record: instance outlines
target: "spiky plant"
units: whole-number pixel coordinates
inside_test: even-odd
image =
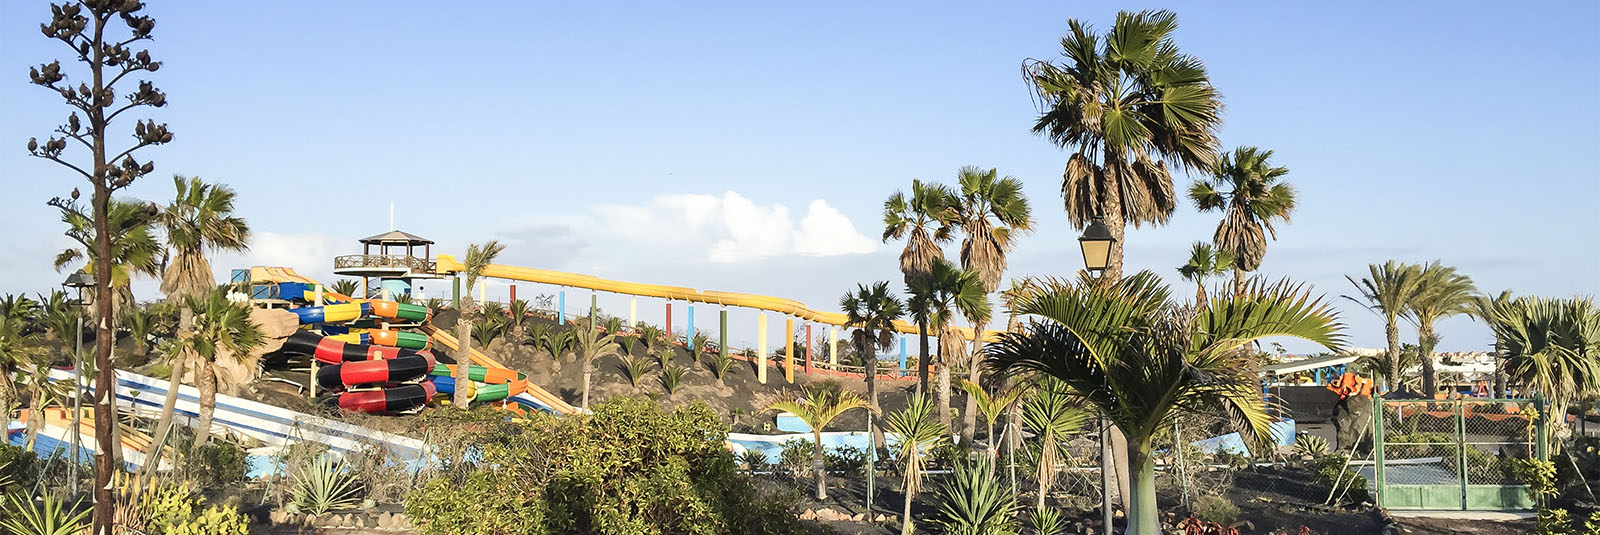
[[[507,306],[507,315],[506,320],[507,336],[513,339],[520,339],[522,338],[532,310],[531,305],[528,301],[520,299],[514,299]]]
[[[708,363],[709,369],[713,375],[715,387],[720,388],[726,388],[725,377],[733,369],[736,361],[731,355],[723,355],[721,352],[711,353],[711,359]]]
[[[663,387],[669,396],[675,393],[680,385],[687,369],[683,367],[675,365],[670,365],[663,368],[660,379]]]
[[[603,322],[604,329],[608,333],[621,335],[623,330],[623,322],[620,318],[613,316],[608,316]]]
[[[293,485],[290,489],[291,501],[301,511],[314,516],[322,515],[329,511],[354,508],[359,502],[359,487],[356,478],[344,461],[334,461],[331,457],[324,455],[295,471]]]
[[[492,341],[502,336],[503,331],[501,322],[488,320],[473,324],[472,331],[472,338],[479,346],[487,349]]]
[[[747,449],[742,454],[738,456],[739,463],[745,466],[752,474],[758,471],[767,470],[770,466],[770,460],[765,452],[757,450],[751,450]]]
[[[921,490],[926,455],[946,439],[947,431],[943,424],[931,417],[934,409],[934,403],[922,393],[914,393],[909,399],[906,409],[888,415],[888,426],[897,439],[891,446],[893,455],[900,462],[904,493],[901,535],[910,535],[914,528],[910,509],[916,494]]]
[[[692,338],[690,345],[693,347],[688,351],[694,365],[698,365],[700,361],[699,359],[702,352],[708,351],[708,345],[710,341],[709,335],[703,332],[696,332]]]
[[[657,360],[658,366],[664,369],[671,365],[673,359],[676,355],[677,351],[677,347],[671,344],[667,344],[657,348],[652,355]]]
[[[1053,509],[1031,510],[1028,519],[1028,524],[1033,533],[1037,535],[1064,535],[1068,525],[1059,512]]]
[[[1036,437],[1039,449],[1036,465],[1037,469],[1036,480],[1039,486],[1036,496],[1035,511],[1045,510],[1045,500],[1052,488],[1059,462],[1064,454],[1063,443],[1064,438],[1077,431],[1092,418],[1088,411],[1082,410],[1066,391],[1065,385],[1046,379],[1041,387],[1032,389],[1032,395],[1022,402],[1024,427]]]
[[[573,345],[576,339],[575,330],[569,329],[561,329],[557,328],[552,330],[543,336],[540,342],[540,347],[550,354],[554,359],[558,359],[569,350],[573,349]]]
[[[1016,516],[1019,508],[1015,494],[1005,489],[994,470],[992,461],[988,459],[958,462],[950,479],[935,489],[936,512],[932,522],[943,533],[951,535],[1013,535],[1019,531]]]
[[[664,334],[661,328],[651,324],[640,322],[637,329],[638,335],[638,339],[644,343],[646,350],[652,350],[664,341]]]
[[[1320,436],[1309,434],[1302,434],[1295,437],[1293,445],[1293,452],[1295,456],[1315,458],[1327,453],[1329,446],[1328,441],[1324,438]]]
[[[835,384],[821,383],[803,388],[801,400],[776,402],[768,406],[767,410],[787,412],[797,417],[811,428],[814,437],[812,466],[816,482],[816,499],[826,500],[826,490],[823,448],[821,439],[824,428],[841,415],[850,410],[867,407],[866,403],[853,393],[841,389]]]
[[[329,289],[336,293],[342,294],[348,296],[355,296],[359,289],[359,283],[353,279],[338,279],[329,285]]]
[[[655,369],[656,363],[651,359],[638,356],[624,355],[618,357],[617,369],[634,389],[638,389],[645,378]]]
[[[7,533],[19,535],[76,535],[87,531],[90,511],[66,503],[51,493],[45,492],[37,504],[25,493],[12,493],[5,496],[6,501],[0,519],[0,526]]]

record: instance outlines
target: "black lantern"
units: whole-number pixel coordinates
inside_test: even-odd
[[[1086,228],[1079,240],[1086,270],[1097,275],[1108,267],[1112,246],[1116,240],[1111,234],[1107,226],[1098,218],[1094,218]]]

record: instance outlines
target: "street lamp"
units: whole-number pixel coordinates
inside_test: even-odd
[[[75,496],[78,489],[77,469],[80,463],[81,449],[81,414],[83,383],[82,374],[82,340],[83,312],[81,308],[76,315],[76,331],[73,360],[74,372],[74,383],[73,418],[71,430],[72,440],[72,461],[69,467],[69,478]],[[78,298],[73,304],[80,307],[84,305],[83,294],[85,288],[93,287],[96,283],[95,277],[83,270],[70,274],[61,286],[77,290]]]
[[[1085,230],[1079,241],[1086,269],[1095,275],[1108,268],[1112,246],[1117,241],[1111,234],[1108,227],[1097,217],[1092,220]]]

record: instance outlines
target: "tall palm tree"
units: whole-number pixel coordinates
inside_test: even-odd
[[[495,258],[506,248],[495,239],[481,245],[474,243],[469,245],[463,261],[466,290],[462,300],[456,327],[456,338],[460,342],[456,357],[457,364],[454,375],[455,384],[464,385],[468,380],[468,370],[471,363],[471,342],[472,326],[480,313],[472,298],[472,290],[486,267],[494,262]],[[457,388],[453,396],[452,405],[459,408],[467,408],[470,402],[469,389]]]
[[[985,170],[976,166],[963,166],[957,174],[958,189],[952,205],[956,221],[965,236],[961,244],[960,257],[962,267],[977,272],[985,295],[997,291],[1007,264],[1007,255],[1014,246],[1013,235],[1032,231],[1034,223],[1029,202],[1023,194],[1021,181],[1009,176],[997,179],[997,168]],[[990,318],[985,315],[966,318],[976,334],[972,341],[972,361],[968,363],[968,380],[975,383],[980,380],[981,369],[976,359],[981,350],[983,339],[981,335],[987,328]],[[964,427],[969,433],[976,428],[976,400],[969,396],[966,402]]]
[[[1206,303],[1206,283],[1210,278],[1224,274],[1234,265],[1234,255],[1226,250],[1215,248],[1208,242],[1194,242],[1189,260],[1177,269],[1181,277],[1196,284],[1196,291],[1195,306],[1199,307]]]
[[[836,385],[821,384],[803,388],[802,398],[796,401],[782,401],[771,404],[766,410],[784,411],[794,415],[811,428],[814,436],[812,465],[816,482],[816,500],[826,500],[826,491],[822,435],[824,428],[840,415],[852,409],[866,408],[867,404],[855,394],[841,389]]]
[[[950,240],[957,222],[952,206],[955,201],[953,192],[943,185],[913,180],[910,197],[899,191],[894,192],[884,203],[884,231],[881,239],[886,243],[891,239],[907,239],[900,257],[900,267],[906,284],[929,277],[935,260],[944,256],[939,244]],[[931,362],[926,315],[912,310],[919,327],[919,389],[925,393],[929,386],[929,369]]]
[[[1523,297],[1512,301],[1490,325],[1504,346],[1506,371],[1509,382],[1525,385],[1529,390],[1542,396],[1549,402],[1548,414],[1553,415],[1548,432],[1554,437],[1565,425],[1565,416],[1571,404],[1586,397],[1600,394],[1600,308],[1596,308],[1592,298],[1557,299],[1538,297]]]
[[[1092,418],[1092,414],[1077,405],[1065,386],[1056,381],[1047,380],[1038,388],[1031,389],[1034,394],[1022,402],[1025,426],[1033,433],[1039,444],[1036,479],[1039,485],[1036,497],[1036,511],[1045,511],[1045,501],[1051,489],[1063,448],[1063,439],[1079,430]]]
[[[1102,35],[1077,19],[1068,20],[1068,32],[1060,41],[1066,61],[1060,64],[1031,58],[1023,62],[1024,77],[1033,89],[1039,114],[1031,130],[1074,152],[1066,164],[1062,185],[1065,208],[1070,223],[1079,228],[1101,217],[1115,238],[1104,280],[1115,281],[1121,278],[1125,225],[1166,224],[1177,205],[1169,164],[1189,171],[1211,169],[1216,157],[1222,105],[1219,92],[1213,87],[1201,60],[1183,53],[1172,38],[1179,24],[1171,11],[1120,12],[1110,30]]]
[[[123,310],[135,302],[131,290],[131,280],[135,275],[159,276],[163,250],[149,226],[156,209],[155,205],[135,201],[112,199],[108,207],[108,224],[112,236],[110,260],[111,265],[112,311]],[[94,264],[94,223],[76,207],[75,201],[61,204],[62,220],[68,228],[65,234],[79,244],[59,252],[54,260],[55,270],[61,271],[82,261],[86,264],[80,270],[92,271]],[[91,316],[96,307],[90,306]]]
[[[208,443],[218,387],[216,360],[226,353],[235,358],[242,358],[266,342],[260,327],[251,320],[251,307],[246,303],[237,303],[228,299],[228,288],[215,288],[204,295],[191,295],[184,300],[194,316],[193,334],[179,339],[178,344],[190,357],[199,394],[199,408],[196,420],[194,449]]]
[[[1019,333],[1006,333],[985,348],[988,365],[1009,375],[1051,377],[1086,404],[1097,409],[1127,435],[1126,457],[1132,469],[1128,534],[1153,535],[1160,531],[1155,500],[1153,444],[1155,435],[1190,414],[1224,412],[1244,436],[1263,443],[1271,439],[1271,421],[1260,393],[1253,361],[1237,349],[1271,336],[1294,336],[1337,350],[1343,343],[1342,325],[1325,301],[1286,281],[1273,284],[1252,283],[1241,294],[1217,293],[1206,307],[1196,312],[1170,299],[1170,291],[1154,273],[1145,271],[1109,284],[1053,283],[1037,296],[1021,303],[1021,312],[1046,319]]]
[[[989,316],[990,307],[977,272],[960,268],[939,256],[934,262],[927,278],[914,280],[907,288],[912,311],[920,311],[927,319],[927,323],[939,336],[939,411],[941,423],[953,433],[950,409],[950,368],[962,351],[963,341],[954,321],[957,314],[970,318]]]
[[[846,316],[845,329],[855,328],[851,338],[853,346],[864,362],[869,409],[876,418],[872,429],[874,446],[879,449],[887,448],[882,428],[883,424],[882,412],[879,404],[876,379],[877,375],[878,354],[892,347],[895,340],[895,330],[893,322],[904,315],[904,307],[900,300],[891,292],[887,281],[880,281],[869,287],[859,283],[856,292],[844,294],[839,304]]]
[[[1481,294],[1475,297],[1472,304],[1472,308],[1469,313],[1492,327],[1504,315],[1511,311],[1510,307],[1515,300],[1511,290],[1503,290],[1498,295]],[[1504,341],[1499,331],[1494,331],[1493,353],[1494,361],[1494,370],[1491,383],[1491,395],[1496,398],[1503,398],[1505,394],[1505,371],[1503,366],[1505,349]]]
[[[900,462],[903,478],[904,498],[901,535],[910,535],[913,531],[913,522],[910,510],[916,494],[921,490],[925,456],[943,441],[948,431],[945,425],[929,417],[933,410],[933,404],[925,394],[918,392],[911,396],[905,409],[891,414],[888,418],[888,426],[897,439],[892,446],[893,453]]]
[[[1268,236],[1276,240],[1274,220],[1288,222],[1296,202],[1294,188],[1282,180],[1289,172],[1287,167],[1272,165],[1269,160],[1274,151],[1243,145],[1230,153],[1221,153],[1211,171],[1213,177],[1196,181],[1189,190],[1189,196],[1201,213],[1216,210],[1225,212],[1213,238],[1216,247],[1233,254],[1234,292],[1241,291],[1245,284],[1246,272],[1258,269],[1264,257]]]
[[[1360,291],[1361,299],[1349,296],[1345,298],[1363,305],[1381,317],[1385,321],[1386,347],[1387,355],[1396,356],[1401,354],[1398,322],[1418,294],[1419,288],[1420,269],[1416,266],[1391,260],[1381,264],[1369,264],[1369,277],[1358,280],[1349,276],[1345,277]],[[1398,389],[1401,369],[1395,368],[1385,372],[1387,390]],[[1401,359],[1390,358],[1389,362],[1397,366]]]
[[[30,324],[38,307],[37,303],[25,296],[8,295],[0,301],[0,430],[8,429],[11,422],[11,411],[18,398],[12,378],[20,371],[32,369],[37,361],[46,358],[47,350],[43,342],[41,332]]]
[[[1408,304],[1405,314],[1417,329],[1419,347],[1422,355],[1423,385],[1424,394],[1430,396],[1437,393],[1436,375],[1433,354],[1439,339],[1435,330],[1436,322],[1452,316],[1471,313],[1478,291],[1471,278],[1456,272],[1454,267],[1444,266],[1436,261],[1421,267],[1418,276],[1418,293]]]
[[[621,346],[615,342],[616,334],[609,333],[602,336],[598,326],[590,324],[574,330],[574,350],[583,364],[583,387],[580,407],[587,409],[589,402],[590,386],[595,360],[604,356],[621,354]]]

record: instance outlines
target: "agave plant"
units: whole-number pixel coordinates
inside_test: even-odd
[[[640,356],[626,355],[618,358],[619,362],[617,367],[629,384],[636,389],[639,388],[642,381],[653,369],[655,363],[649,359]]]
[[[661,382],[667,394],[671,395],[676,392],[687,369],[683,367],[675,365],[669,365],[666,367],[662,368]]]
[[[1293,446],[1293,452],[1295,456],[1302,457],[1318,457],[1324,454],[1328,451],[1329,445],[1326,439],[1316,435],[1306,434],[1302,434],[1296,437]]]
[[[944,533],[954,535],[1009,535],[1017,532],[1016,513],[1019,509],[1015,494],[1004,488],[990,461],[985,459],[970,462],[961,462],[956,465],[952,478],[935,490],[937,511],[932,521]]]
[[[487,348],[492,341],[502,336],[503,332],[499,321],[488,320],[474,324],[471,331],[473,340],[481,347]]]
[[[700,352],[705,351],[710,341],[709,336],[703,332],[696,332],[691,341],[691,348],[689,352],[693,363],[698,365]]]
[[[74,535],[86,531],[88,524],[87,520],[90,510],[69,505],[48,493],[44,493],[40,502],[35,502],[21,493],[7,494],[0,520],[0,526],[5,533],[19,535]]]
[[[1063,535],[1066,531],[1066,522],[1056,509],[1033,510],[1029,516],[1028,523],[1031,530],[1038,535]]]
[[[747,469],[753,473],[757,471],[767,470],[770,466],[769,458],[764,451],[746,449],[738,458],[739,462],[747,467]]]
[[[302,467],[295,472],[293,486],[290,490],[291,502],[302,512],[315,516],[334,510],[354,508],[359,502],[357,495],[358,487],[355,478],[344,461],[334,461],[330,456],[322,456]]]
[[[552,358],[559,359],[561,355],[571,349],[575,340],[575,334],[570,330],[554,330],[547,334],[541,339],[540,346],[545,350],[552,355]]]

